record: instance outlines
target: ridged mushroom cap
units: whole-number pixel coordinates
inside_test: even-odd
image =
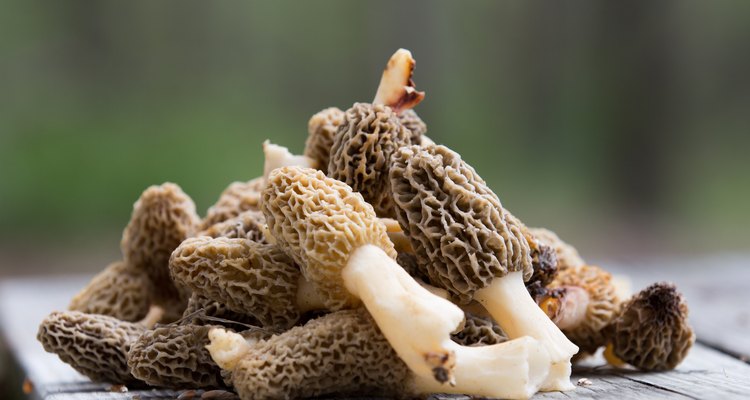
[[[273,171],[268,179],[268,184],[263,192],[262,207],[269,229],[279,245],[293,257],[302,270],[305,276],[325,297],[326,305],[332,310],[347,308],[359,304],[359,300],[350,294],[344,285],[340,271],[345,267],[352,252],[363,245],[372,244],[381,248],[394,260],[397,255],[388,237],[385,226],[377,218],[371,205],[365,202],[361,194],[355,192],[347,184],[325,176],[322,172],[308,168],[286,167]]]
[[[328,176],[346,183],[355,191],[361,193],[364,199],[372,205],[378,215],[386,217],[393,216],[393,207],[388,176],[391,155],[400,147],[419,143],[419,138],[413,137],[413,133],[404,127],[395,113],[391,108],[380,104],[356,103],[345,114],[345,119],[335,135],[328,167]]]
[[[150,305],[151,282],[142,270],[133,268],[123,261],[118,261],[111,264],[98,274],[78,293],[71,300],[68,309],[85,313],[107,315],[123,321],[135,322],[141,320],[148,313]]]
[[[260,343],[250,350],[234,369],[232,378],[234,386],[241,398],[264,399],[287,399],[316,397],[334,393],[338,395],[385,396],[401,395],[405,390],[405,383],[411,373],[406,365],[402,362],[366,311],[361,309],[345,310],[325,315]]]
[[[632,366],[645,371],[660,371],[674,369],[687,355],[695,340],[694,332],[688,324],[688,305],[672,283],[661,282],[653,284],[640,292],[623,305],[622,311],[609,328],[611,335],[612,349],[615,355]]]
[[[127,354],[132,343],[145,331],[145,327],[139,324],[121,321],[109,316],[89,314],[74,311],[52,312],[43,320],[39,327],[37,338],[47,352],[57,354],[60,359],[71,366],[77,371],[95,381],[119,384],[130,384],[138,382],[130,373],[127,363]]]
[[[212,326],[189,325],[168,325],[144,332],[132,345],[128,353],[127,363],[134,377],[150,385],[155,386],[181,389],[186,387],[193,388],[207,388],[224,387],[219,366],[214,362],[205,346],[209,344],[208,333]]]
[[[297,289],[300,276],[300,270],[291,258],[276,245],[260,244],[246,239],[212,238],[203,236],[185,240],[174,252],[170,261],[170,269],[175,280],[182,283],[196,293],[223,304],[232,311],[249,314],[256,318],[263,326],[285,329],[295,324],[300,317],[296,304]]]
[[[259,177],[245,182],[233,182],[224,190],[215,204],[208,209],[207,214],[201,223],[201,229],[206,229],[217,223],[222,222],[237,216],[245,211],[259,209],[260,194],[265,184],[263,177]]]
[[[611,274],[598,266],[584,265],[565,269],[557,274],[556,278],[548,287],[555,288],[573,286],[583,288],[588,295],[589,301],[584,318],[581,323],[570,329],[562,330],[570,340],[579,347],[581,352],[592,353],[607,343],[607,336],[605,329],[617,316],[621,306]]]
[[[423,121],[417,114],[413,109],[402,110],[398,115],[399,119],[402,125],[403,125],[412,132],[412,140],[414,144],[420,144],[422,135],[426,134],[427,130],[427,125]]]
[[[462,330],[456,333],[451,335],[451,339],[460,345],[469,346],[484,346],[502,343],[508,340],[507,335],[502,330],[499,325],[490,318],[476,315],[466,312],[465,317],[464,326]]]
[[[313,115],[308,122],[308,137],[305,144],[304,155],[312,159],[317,163],[318,167],[326,172],[328,167],[333,140],[338,128],[344,121],[344,112],[338,108],[334,107],[329,107]]]
[[[212,300],[199,294],[194,292],[191,296],[181,319],[181,323],[200,325],[209,325],[213,324],[242,329],[246,325],[260,326],[261,324],[256,318],[249,314],[232,311],[227,306],[220,302]]]
[[[558,273],[557,260],[556,252],[554,248],[537,239],[528,228],[523,231],[525,231],[525,236],[530,248],[530,253],[532,264],[533,273],[530,279],[526,282],[527,286],[538,284],[541,288],[550,284]]]
[[[560,271],[570,267],[575,267],[585,265],[584,261],[580,256],[577,250],[571,245],[561,240],[557,234],[550,230],[543,228],[528,228],[531,233],[536,237],[539,242],[554,249],[557,260],[557,267]]]
[[[488,286],[495,277],[501,277],[511,271],[523,271],[525,280],[529,279],[533,271],[531,263],[530,250],[523,233],[524,226],[503,208],[498,198],[469,165],[462,161],[458,154],[443,146],[409,146],[400,149],[394,153],[390,170],[390,179],[393,192],[397,218],[404,231],[410,238],[420,266],[429,277],[432,284],[445,288],[458,298],[464,304],[471,299],[475,290]]]
[[[242,238],[251,240],[260,243],[267,243],[263,230],[263,226],[265,223],[265,219],[262,213],[258,210],[247,210],[236,216],[215,224],[197,234],[196,236],[207,236],[211,237]]]

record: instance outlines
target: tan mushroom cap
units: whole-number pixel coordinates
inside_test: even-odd
[[[427,126],[424,122],[417,114],[413,109],[402,110],[398,115],[399,119],[402,125],[404,126],[412,132],[412,137],[414,144],[421,144],[421,138],[427,131]]]
[[[262,213],[258,210],[246,210],[238,215],[221,222],[219,222],[200,232],[195,236],[201,236],[235,238],[242,238],[251,240],[260,243],[267,243],[263,230],[264,230],[265,219]]]
[[[446,288],[463,303],[469,302],[475,291],[487,286],[495,277],[503,276],[509,272],[522,270],[526,281],[533,273],[529,246],[523,234],[523,225],[502,208],[500,201],[470,166],[463,162],[458,154],[443,146],[410,146],[401,148],[394,153],[390,170],[390,178],[398,220],[406,234],[410,237],[420,265],[430,278],[431,283]]]
[[[570,340],[579,347],[581,352],[592,353],[607,343],[607,337],[605,329],[617,315],[620,309],[620,303],[616,288],[612,280],[612,275],[598,266],[584,265],[583,266],[571,267],[561,271],[549,286],[551,288],[557,288],[570,286],[583,288],[588,295],[588,303],[583,320],[578,325],[563,331]]]
[[[345,112],[335,107],[329,107],[313,115],[308,122],[308,137],[306,141],[303,154],[312,159],[317,163],[318,167],[326,172],[329,164],[331,149],[333,145],[334,137],[338,128],[344,121]]]
[[[125,322],[109,316],[89,314],[73,311],[52,313],[41,322],[37,335],[37,339],[47,352],[57,354],[60,359],[71,366],[77,371],[95,381],[99,382],[103,381],[118,384],[130,384],[138,382],[130,373],[127,363],[127,353],[131,345],[146,329],[143,325],[129,322]]]
[[[322,172],[308,168],[286,167],[272,171],[262,197],[262,207],[269,229],[277,241],[294,259],[301,268],[304,275],[325,297],[326,305],[333,311],[358,305],[360,301],[345,288],[341,273],[352,252],[363,245],[372,244],[378,246],[394,259],[397,255],[388,237],[385,226],[378,220],[371,205],[365,202],[361,194],[355,192],[347,184],[325,176]]]
[[[557,258],[557,266],[560,271],[570,267],[576,267],[585,265],[585,261],[581,257],[576,249],[571,245],[561,240],[555,232],[544,228],[528,228],[531,233],[543,244],[553,248],[555,251]]]
[[[419,138],[401,124],[399,118],[391,108],[382,104],[355,103],[345,114],[345,119],[334,138],[328,169],[328,176],[346,183],[355,191],[361,193],[364,199],[372,205],[378,215],[388,217],[393,215],[393,207],[388,176],[391,155],[400,147],[419,143]]]
[[[632,366],[645,371],[660,371],[674,369],[687,355],[695,340],[694,332],[688,323],[688,305],[672,283],[660,282],[651,285],[634,296],[624,305],[621,313],[610,325],[612,349],[615,355]]]
[[[208,209],[207,214],[200,225],[201,229],[207,229],[217,223],[222,222],[237,216],[245,211],[252,210],[259,210],[260,193],[265,185],[263,177],[259,177],[245,182],[233,182],[224,190],[215,204]]]
[[[209,344],[208,333],[212,326],[189,325],[168,325],[144,332],[132,345],[127,355],[127,363],[134,377],[152,386],[166,387],[179,389],[186,388],[210,388],[223,387],[221,371],[217,364],[213,361],[205,347]]]
[[[148,313],[151,301],[149,294],[152,290],[150,281],[143,271],[135,269],[123,261],[118,261],[111,264],[93,278],[88,285],[73,297],[68,308],[69,310],[92,314],[98,314],[110,316],[123,321],[135,322],[141,320]]]
[[[275,245],[261,244],[244,239],[212,238],[203,236],[185,240],[174,252],[170,261],[170,269],[175,280],[182,283],[198,294],[221,303],[234,312],[251,314],[264,326],[285,329],[294,325],[299,320],[299,312],[296,305],[298,284],[301,274],[294,261]]]
[[[207,325],[216,324],[234,328],[235,327],[241,328],[247,325],[260,326],[261,324],[256,318],[249,314],[232,311],[227,306],[220,302],[212,300],[199,294],[194,292],[191,296],[189,300],[180,322],[183,323],[199,325]]]
[[[296,327],[282,334],[253,346],[233,370],[233,385],[242,399],[287,399],[316,397],[334,393],[342,395],[397,396],[406,392],[405,384],[411,373],[405,364],[400,360],[367,312],[361,309],[340,311],[317,318],[300,327]]]
[[[501,343],[508,341],[508,337],[502,330],[498,324],[489,317],[476,315],[467,312],[465,316],[464,327],[457,333],[451,335],[452,340],[461,345],[468,346],[483,346]]]

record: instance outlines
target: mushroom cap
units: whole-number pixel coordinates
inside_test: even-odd
[[[134,377],[152,386],[175,388],[199,388],[224,387],[219,366],[214,362],[205,346],[209,344],[208,333],[212,326],[188,325],[168,325],[144,332],[132,345],[127,355],[127,363]]]
[[[249,210],[259,210],[260,193],[265,185],[265,180],[261,177],[256,178],[245,182],[233,182],[224,190],[215,204],[208,209],[207,214],[201,223],[201,229],[207,229],[217,223],[222,222],[237,216],[243,212]]]
[[[261,326],[261,323],[254,317],[246,313],[235,312],[226,307],[223,303],[212,300],[194,292],[189,299],[187,307],[184,311],[181,323],[185,323],[199,325],[205,325],[216,324],[225,326],[242,330],[247,325]]]
[[[297,288],[301,272],[294,261],[275,245],[256,243],[246,239],[212,238],[203,236],[185,240],[173,253],[170,262],[170,269],[175,280],[182,283],[200,295],[223,304],[233,312],[250,314],[264,326],[283,329],[293,326],[299,320],[299,312],[296,305]]]
[[[122,260],[112,263],[97,275],[78,293],[72,299],[68,307],[69,310],[92,314],[108,315],[123,321],[135,322],[141,320],[148,313],[151,300],[148,294],[152,291],[151,282],[142,270],[135,269]]]
[[[686,356],[695,340],[695,335],[687,320],[689,307],[673,283],[662,282],[651,285],[634,296],[624,304],[621,312],[609,327],[614,354],[627,363],[639,369],[647,371],[660,371],[674,369]]]
[[[593,353],[600,347],[607,343],[607,336],[605,329],[614,319],[618,314],[621,305],[617,294],[617,290],[612,280],[612,275],[598,266],[584,265],[583,266],[571,267],[561,271],[557,275],[555,279],[548,287],[553,288],[563,288],[567,286],[574,286],[583,288],[588,295],[589,301],[583,321],[575,327],[562,330],[570,340],[579,347],[581,353]]]
[[[457,343],[464,346],[479,346],[492,345],[502,343],[508,340],[507,335],[502,330],[498,324],[489,317],[478,316],[467,312],[465,316],[464,326],[462,330],[456,333],[451,335],[451,339]]]
[[[469,165],[462,161],[459,155],[444,146],[411,146],[401,148],[394,153],[390,170],[390,179],[393,192],[397,218],[403,230],[410,238],[420,266],[430,278],[430,283],[448,289],[462,304],[470,301],[475,291],[489,285],[495,277],[501,277],[512,271],[523,271],[525,280],[529,279],[533,271],[529,246],[523,234],[524,226],[501,206],[499,199]]]
[[[379,216],[389,217],[394,214],[388,175],[391,156],[398,148],[420,142],[418,138],[413,138],[413,133],[403,126],[395,112],[389,107],[381,104],[355,103],[345,114],[345,119],[335,135],[328,167],[328,176],[346,183],[355,191],[359,192],[367,202],[371,204]]]
[[[285,167],[273,171],[268,179],[268,183],[263,193],[262,207],[269,229],[277,242],[300,266],[304,275],[325,297],[326,305],[333,311],[358,305],[360,301],[345,288],[341,273],[352,252],[363,245],[372,244],[384,250],[393,260],[398,255],[388,237],[384,224],[377,218],[371,205],[365,202],[361,194],[355,192],[347,184],[325,176],[322,172],[308,168],[294,167]]]
[[[422,135],[426,134],[427,130],[427,125],[423,121],[417,114],[413,109],[402,110],[398,115],[399,119],[402,125],[404,126],[412,132],[412,139],[413,143],[417,144],[421,144],[421,139]]]
[[[544,228],[528,228],[531,234],[541,243],[554,249],[557,257],[557,267],[560,271],[570,267],[575,267],[585,265],[584,261],[580,256],[577,250],[571,245],[561,240],[555,232]]]
[[[527,287],[533,285],[537,282],[539,287],[544,287],[550,284],[558,273],[557,260],[556,252],[554,248],[540,241],[531,233],[529,229],[525,229],[525,236],[530,247],[530,251],[533,273],[530,279],[526,282]]]
[[[404,394],[406,382],[411,373],[406,365],[402,362],[366,311],[362,308],[354,310],[345,310],[325,315],[260,343],[250,350],[234,369],[232,378],[234,386],[241,398],[255,399],[308,398],[330,394],[349,395],[390,396]]]
[[[37,338],[47,352],[54,353],[63,361],[82,374],[94,381],[102,381],[117,384],[130,384],[138,382],[130,373],[127,363],[127,353],[132,343],[145,331],[145,327],[139,324],[121,321],[108,316],[82,313],[77,311],[52,312],[43,320],[39,327]]]
[[[265,219],[262,213],[258,210],[247,210],[236,216],[215,224],[197,234],[196,236],[207,236],[211,237],[242,238],[251,240],[260,243],[267,243],[263,230],[263,226],[265,223]]]
[[[313,115],[308,122],[308,137],[305,144],[304,155],[316,161],[317,165],[326,172],[328,168],[331,150],[336,132],[338,128],[344,121],[345,112],[335,107],[329,107]]]

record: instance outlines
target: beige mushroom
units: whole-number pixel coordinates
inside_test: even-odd
[[[248,210],[259,210],[259,206],[260,192],[263,188],[265,183],[263,177],[258,177],[245,182],[233,182],[224,190],[215,204],[208,209],[207,214],[200,226],[200,230],[205,230],[216,224],[233,218]]]
[[[404,231],[411,240],[421,267],[425,269],[431,284],[447,289],[463,304],[475,299],[481,303],[512,339],[528,335],[539,340],[546,348],[554,365],[545,389],[561,390],[574,388],[569,379],[571,358],[578,350],[542,311],[528,293],[524,283],[533,273],[530,249],[524,234],[525,227],[501,206],[499,199],[469,165],[462,161],[459,155],[444,146],[412,146],[399,149],[391,159],[390,177],[397,217]]]
[[[563,270],[570,267],[576,267],[586,265],[585,261],[581,257],[576,249],[571,245],[561,240],[555,232],[544,228],[529,228],[529,231],[542,243],[554,249],[556,254],[558,267],[559,270]]]
[[[334,107],[329,107],[313,115],[308,123],[308,137],[306,141],[303,154],[316,162],[317,168],[326,171],[328,167],[331,149],[334,137],[338,128],[344,122],[344,112],[338,108]]]
[[[260,211],[251,209],[243,212],[235,217],[230,218],[224,221],[215,224],[197,233],[196,236],[201,236],[235,238],[245,238],[260,243],[267,243],[264,233],[265,218]]]

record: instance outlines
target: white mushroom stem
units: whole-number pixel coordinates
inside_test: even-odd
[[[436,143],[430,138],[423,134],[422,136],[421,134],[421,140],[420,145],[423,146],[435,145]]]
[[[578,352],[578,347],[570,341],[539,307],[533,300],[524,286],[522,271],[515,271],[507,274],[503,277],[495,278],[490,285],[475,292],[474,298],[482,304],[511,339],[518,338],[524,336],[530,336],[540,341],[549,353],[553,366],[549,379],[549,383],[545,383],[545,388],[549,390],[564,390],[573,388],[569,380],[570,370],[570,359]]]
[[[166,311],[162,307],[155,305],[151,305],[147,314],[142,320],[137,322],[148,329],[152,329],[156,323],[158,323],[163,317]]]
[[[452,371],[455,358],[455,347],[451,345],[450,335],[464,319],[463,311],[449,301],[435,295],[420,285],[380,248],[373,245],[365,245],[355,250],[350,256],[347,264],[342,271],[342,278],[347,289],[361,300],[385,337],[398,355],[415,374],[426,379],[436,379],[441,382],[452,381]]]
[[[312,159],[303,155],[294,155],[285,147],[271,143],[267,139],[263,144],[263,151],[265,156],[263,177],[266,179],[272,170],[286,166],[296,166],[316,168],[318,164]]]
[[[397,252],[402,253],[400,252],[414,253],[413,247],[412,247],[410,239],[404,233],[399,224],[395,219],[387,218],[379,218],[380,221],[385,225],[388,236],[391,241],[394,245]]]
[[[403,110],[412,108],[418,104],[425,96],[424,92],[417,92],[411,79],[415,65],[415,61],[411,54],[411,52],[405,49],[399,49],[390,58],[383,72],[373,103],[386,105],[394,109],[397,113]]]
[[[257,339],[247,339],[239,334],[220,328],[214,328],[209,331],[208,337],[211,343],[205,347],[209,352],[212,358],[221,369],[232,371],[236,365],[252,347],[257,343]]]
[[[317,288],[302,275],[300,275],[297,292],[297,307],[301,313],[316,310],[326,310],[327,308],[323,298]]]
[[[527,399],[538,391],[548,375],[550,364],[549,355],[538,340],[529,337],[525,337],[494,345],[472,347],[462,346],[452,342],[448,347],[453,349],[456,355],[455,378],[456,384],[452,386],[442,385],[432,379],[414,376],[412,383],[413,391],[420,394],[439,393],[449,393],[494,398]]]
[[[589,303],[590,298],[588,292],[583,288],[576,286],[562,286],[565,290],[562,295],[550,296],[541,300],[539,306],[552,321],[561,329],[569,329],[577,326],[584,321]]]

